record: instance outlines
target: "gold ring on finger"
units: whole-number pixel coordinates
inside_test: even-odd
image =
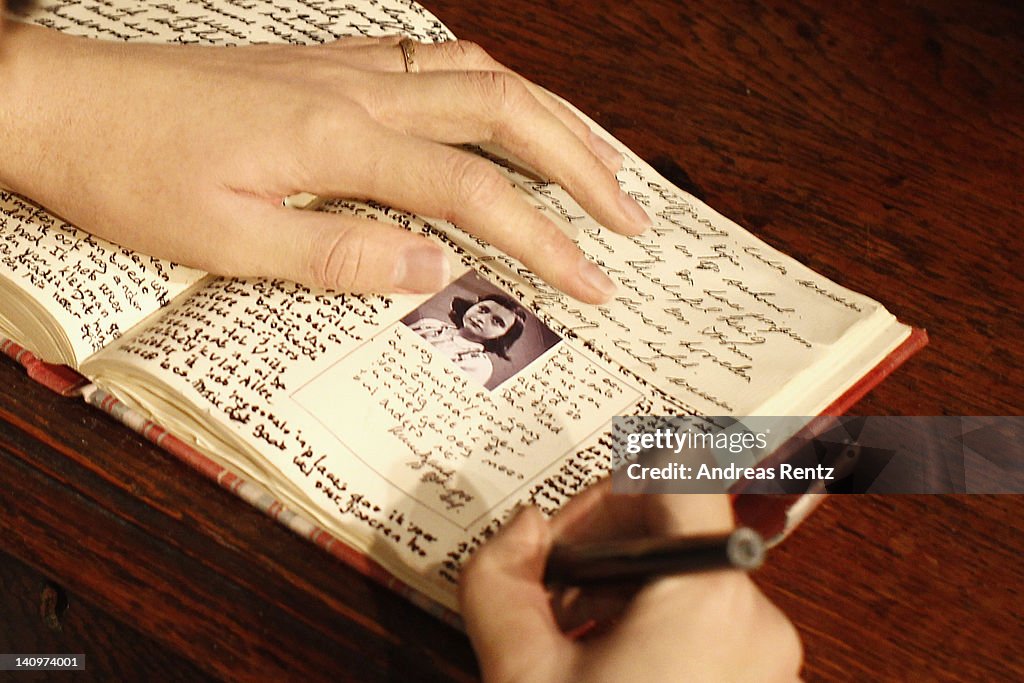
[[[398,43],[401,50],[406,73],[417,73],[421,70],[416,60],[416,41],[409,38],[405,38]]]

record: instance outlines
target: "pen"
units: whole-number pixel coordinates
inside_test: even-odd
[[[664,575],[705,572],[725,569],[754,570],[764,562],[766,547],[761,535],[752,529],[741,527],[727,534],[674,538],[642,538],[579,544],[556,545],[550,553],[545,570],[545,583],[552,585],[576,586],[596,583],[637,582]]]

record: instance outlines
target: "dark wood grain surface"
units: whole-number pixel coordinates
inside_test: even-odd
[[[856,407],[860,414],[1019,414],[1024,397],[1021,243],[1024,215],[1024,8],[1019,2],[710,2],[468,3],[438,0],[427,5],[460,36],[480,43],[500,60],[569,99],[676,182],[766,240],[838,282],[879,299],[904,321],[927,329],[932,343]],[[83,680],[194,679],[198,676],[308,680],[462,680],[476,677],[472,656],[464,637],[356,574],[82,403],[57,397],[30,382],[17,365],[3,361],[0,375],[0,650],[86,652],[90,665]],[[1024,679],[1023,498],[1014,496],[833,497],[777,552],[757,580],[794,620],[804,637],[807,680],[1017,680]],[[33,606],[49,581],[67,593],[69,606],[59,615],[40,613]]]

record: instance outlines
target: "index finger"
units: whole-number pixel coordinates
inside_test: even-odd
[[[464,151],[412,136],[398,134],[379,124],[367,121],[373,132],[358,139],[337,140],[333,135],[321,138],[332,149],[308,155],[309,178],[300,185],[319,195],[371,198],[411,212],[447,220],[486,240],[523,264],[554,287],[582,301],[596,304],[608,301],[615,292],[615,285],[553,222],[528,204],[490,162]],[[373,159],[374,164],[341,170],[333,161],[346,158]]]

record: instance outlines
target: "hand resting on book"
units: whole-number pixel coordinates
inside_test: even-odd
[[[631,595],[588,602],[583,594],[570,609],[577,624],[582,610],[602,618],[616,614],[599,632],[574,641],[563,633],[542,580],[545,561],[554,539],[581,541],[645,535],[689,535],[724,531],[733,527],[727,496],[698,495],[630,496],[612,495],[608,481],[579,495],[548,522],[533,508],[526,508],[474,556],[461,575],[460,604],[486,681],[557,681],[622,680],[797,681],[803,653],[795,628],[743,572],[723,572],[658,579]]]
[[[604,302],[615,292],[612,282],[552,222],[527,204],[488,161],[451,145],[494,142],[568,190],[600,223],[622,234],[639,234],[650,224],[647,215],[614,179],[622,157],[556,100],[496,62],[470,43],[454,42],[416,47],[417,73],[408,73],[398,37],[345,39],[323,46],[263,45],[231,48],[120,43],[73,37],[38,27],[8,21],[0,32],[0,121],[0,184],[28,196],[75,225],[126,247],[224,275],[280,277],[336,290],[362,292],[433,292],[448,283],[448,267],[440,248],[421,236],[361,218],[284,208],[281,200],[296,193],[374,200],[416,213],[450,220],[515,257],[555,287],[585,302]]]

